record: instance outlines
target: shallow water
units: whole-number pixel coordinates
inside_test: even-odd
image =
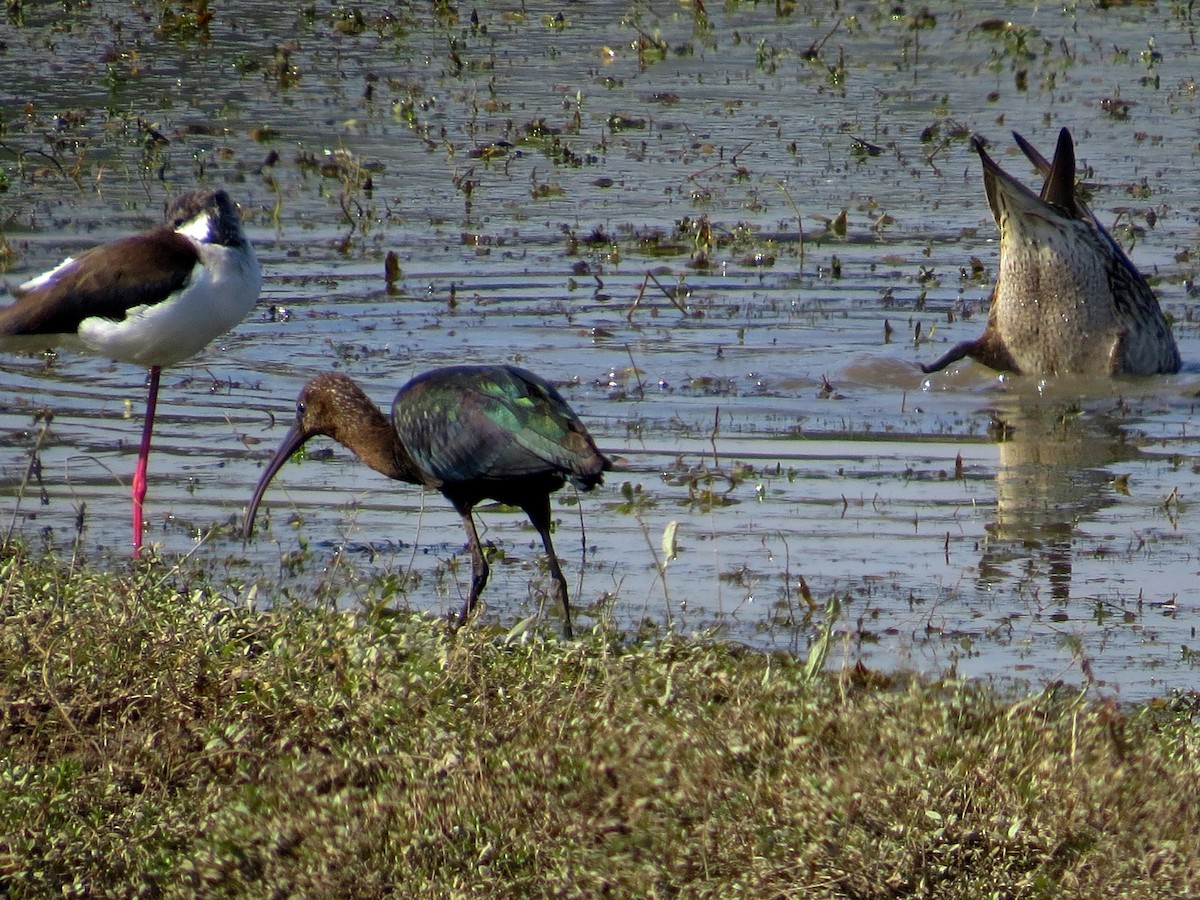
[[[326,441],[276,476],[250,543],[236,536],[243,507],[309,376],[335,366],[351,373],[381,405],[414,373],[452,362],[519,362],[557,383],[619,467],[595,495],[556,497],[557,542],[582,625],[610,616],[622,627],[671,627],[805,653],[829,596],[842,601],[834,662],[1029,681],[1093,679],[1125,699],[1200,687],[1192,651],[1197,645],[1196,445],[1189,425],[1200,384],[1200,349],[1190,292],[1196,269],[1194,23],[1169,4],[1088,10],[930,5],[933,21],[874,5],[709,4],[707,28],[691,4],[588,3],[564,6],[562,22],[512,5],[452,16],[360,6],[363,22],[266,3],[243,4],[195,30],[177,8],[23,7],[3,36],[2,232],[14,283],[84,247],[153,223],[165,197],[199,182],[225,185],[241,204],[267,278],[258,313],[199,357],[165,374],[151,463],[147,537],[160,551],[268,601],[291,589],[349,605],[381,585],[400,603],[444,613],[460,605],[469,568],[460,521],[441,497],[387,482]],[[1000,163],[1033,183],[1007,132],[1015,128],[1048,152],[1061,125],[1072,127],[1096,211],[1152,280],[1175,327],[1186,369],[1176,377],[1109,383],[1005,381],[970,363],[927,378],[916,367],[983,329],[997,239],[968,134],[986,134]],[[128,483],[141,430],[143,372],[66,352],[53,359],[3,357],[0,432],[4,519],[31,541],[122,564],[129,544]],[[502,555],[485,596],[488,615],[510,623],[538,608],[547,584],[538,538],[519,513],[483,510],[484,536]],[[678,556],[665,565],[662,533],[676,521]],[[386,252],[398,253],[402,274],[389,289],[383,269]],[[41,475],[21,489],[33,455]],[[34,412],[54,411],[44,436]]]

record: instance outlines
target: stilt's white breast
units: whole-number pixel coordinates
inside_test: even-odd
[[[195,355],[214,339],[239,324],[253,309],[262,285],[260,266],[249,243],[233,248],[221,245],[197,242],[200,260],[187,284],[161,302],[131,309],[123,322],[97,317],[84,319],[79,328],[80,341],[95,353],[146,367],[171,365]]]

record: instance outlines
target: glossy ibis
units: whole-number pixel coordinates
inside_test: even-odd
[[[261,289],[260,265],[242,229],[238,209],[223,190],[193,190],[168,203],[164,226],[87,250],[13,289],[17,301],[0,312],[0,349],[37,352],[61,345],[149,368],[149,387],[143,432],[133,483],[133,554],[140,555],[147,468],[161,369],[195,355],[211,340],[239,323],[252,309]]]
[[[1021,374],[1144,375],[1178,372],[1182,363],[1171,329],[1149,285],[1075,192],[1075,150],[1069,130],[1062,128],[1053,160],[1049,162],[1021,136],[1014,134],[1017,144],[1046,178],[1039,196],[1016,181],[990,158],[978,137],[973,143],[983,165],[985,193],[1000,232],[999,273],[991,301],[988,321],[981,338],[958,344],[934,364],[921,366],[924,372],[934,372],[968,355],[993,369]]]
[[[296,420],[268,464],[249,503],[243,533],[248,538],[252,532],[256,510],[269,483],[289,457],[314,435],[327,435],[350,449],[366,464],[389,478],[438,490],[454,505],[466,529],[472,569],[471,586],[459,620],[466,622],[490,574],[472,516],[473,507],[486,498],[523,509],[541,537],[564,616],[564,635],[572,637],[567,585],[552,544],[549,496],[567,481],[586,491],[601,483],[612,462],[599,451],[581,421],[555,388],[533,373],[510,365],[461,366],[438,368],[415,377],[400,389],[393,402],[391,422],[352,379],[340,373],[324,373],[311,379],[298,396]]]

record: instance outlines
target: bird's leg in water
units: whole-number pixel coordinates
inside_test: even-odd
[[[459,626],[465,625],[469,617],[474,611],[477,600],[486,585],[489,574],[489,567],[483,552],[471,511],[469,507],[458,509],[468,536],[472,575],[469,593],[460,615]]]
[[[523,508],[540,535],[546,552],[551,576],[555,584],[555,593],[562,606],[564,618],[563,633],[565,639],[573,639],[573,634],[566,579],[562,571],[553,546],[550,531],[551,516],[549,494],[540,498],[541,502]]]
[[[143,504],[147,488],[147,468],[161,372],[161,366],[152,366],[149,371],[149,387],[142,439],[132,484],[133,510],[133,557],[139,557],[143,538]]]

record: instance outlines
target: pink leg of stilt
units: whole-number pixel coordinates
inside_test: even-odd
[[[135,558],[140,556],[143,531],[143,506],[147,485],[146,474],[161,371],[161,367],[155,366],[149,369],[149,384],[147,404],[142,437],[138,459],[132,484],[133,504],[133,554]]]

